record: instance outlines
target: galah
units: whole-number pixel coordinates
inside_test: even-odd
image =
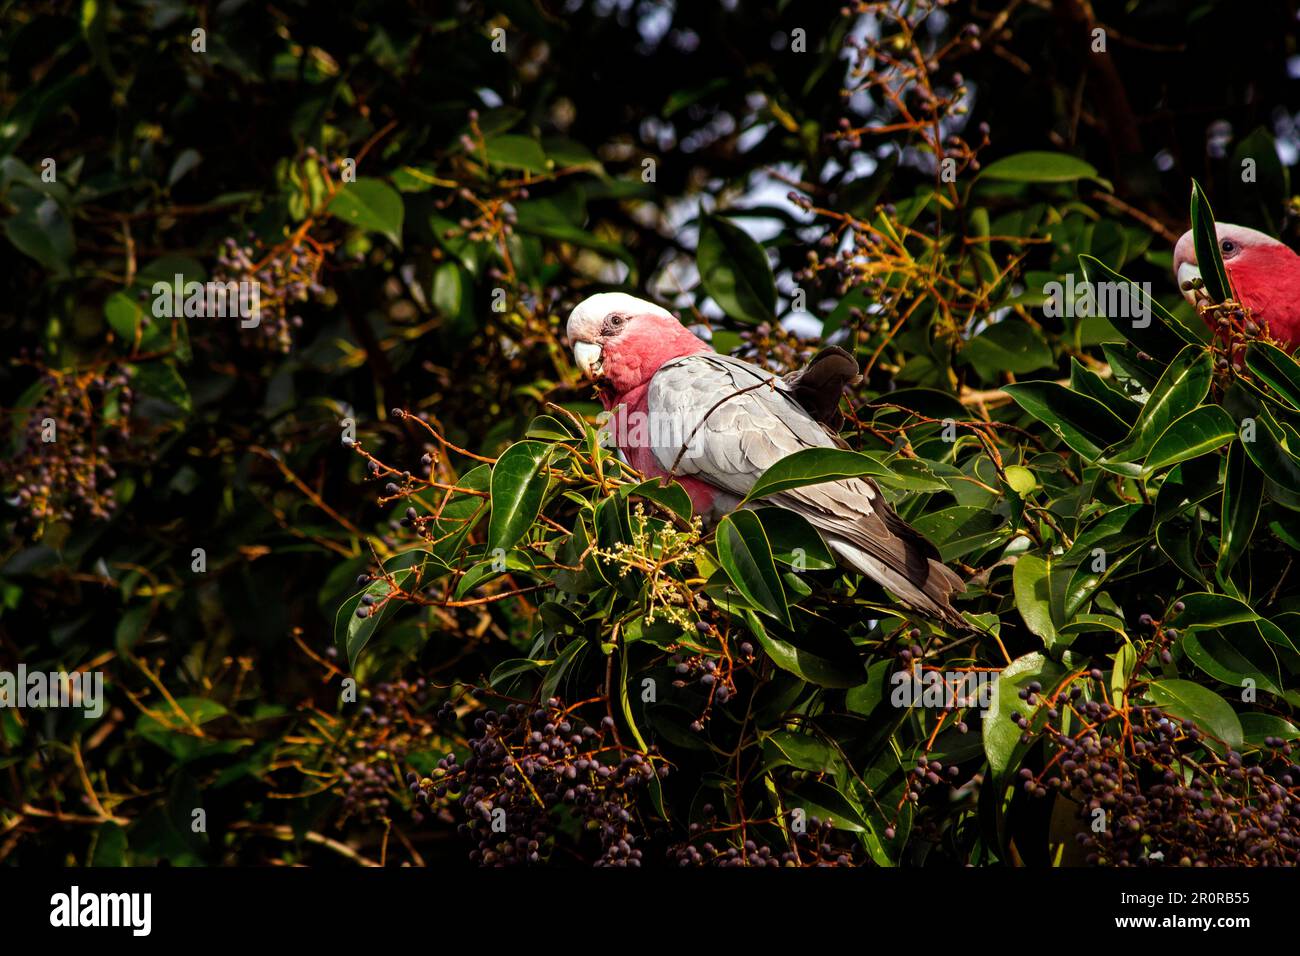
[[[760,475],[779,460],[804,448],[837,446],[838,438],[818,420],[817,411],[826,411],[824,384],[839,389],[858,372],[848,353],[823,353],[804,373],[789,380],[743,360],[716,353],[663,308],[624,293],[604,293],[588,297],[571,312],[566,331],[578,365],[596,384],[602,403],[612,415],[608,425],[629,464],[648,477],[672,476],[687,490],[696,513],[711,523],[738,506]],[[971,628],[950,602],[965,589],[962,580],[939,560],[938,549],[894,513],[874,481],[864,477],[830,481],[780,492],[761,500],[802,514],[818,531],[840,561],[880,584],[913,609],[964,630]]]
[[[1255,321],[1267,328],[1271,336],[1290,349],[1300,344],[1300,257],[1285,244],[1257,230],[1227,223],[1216,223],[1216,232],[1223,263],[1240,302],[1249,309]],[[1197,304],[1197,291],[1193,280],[1201,278],[1192,232],[1188,231],[1177,242],[1174,254],[1174,269],[1178,286],[1190,303]]]

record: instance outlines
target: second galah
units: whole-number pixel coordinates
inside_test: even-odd
[[[738,506],[760,475],[783,457],[809,447],[835,447],[838,443],[818,412],[837,405],[847,360],[854,375],[857,367],[846,353],[828,355],[803,375],[786,379],[748,362],[715,352],[659,306],[621,292],[592,295],[571,312],[566,331],[578,365],[596,383],[604,407],[614,413],[611,429],[629,464],[648,477],[674,476],[690,495],[695,511],[710,522]],[[950,602],[965,589],[962,580],[941,562],[934,546],[893,512],[875,483],[868,478],[848,478],[783,491],[763,501],[800,513],[816,528],[841,562],[880,584],[912,608],[957,627],[969,628]],[[818,383],[824,379],[836,392],[829,404]]]
[[[1300,344],[1300,257],[1285,244],[1257,230],[1227,223],[1216,223],[1216,232],[1223,263],[1240,302],[1249,309],[1254,320],[1267,328],[1270,335],[1290,349]],[[1180,289],[1188,300],[1195,304],[1197,295],[1195,280],[1201,278],[1192,232],[1188,231],[1177,242],[1174,255],[1174,271]]]

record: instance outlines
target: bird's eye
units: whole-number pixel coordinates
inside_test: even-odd
[[[1233,240],[1225,239],[1220,242],[1221,252],[1229,255],[1237,251],[1237,245]]]
[[[616,328],[621,328],[626,321],[626,315],[614,313],[609,316],[607,320],[611,327]]]

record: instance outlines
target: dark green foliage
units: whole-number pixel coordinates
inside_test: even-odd
[[[1294,114],[1285,5],[1267,3],[1247,24],[1234,3],[1095,4],[1111,50],[1099,55],[1073,4],[1011,5],[1005,23],[979,5],[829,3],[531,4],[460,4],[8,5],[0,17],[0,219],[3,223],[4,552],[0,552],[0,669],[102,674],[104,711],[0,707],[0,860],[100,865],[379,862],[593,865],[1295,864],[1299,720],[1300,362],[1265,336],[1211,337],[1207,325],[1237,308],[1211,240],[1214,217],[1293,234],[1291,182],[1268,131],[1275,107]],[[604,446],[591,385],[580,380],[561,336],[567,311],[586,295],[616,287],[649,295],[711,330],[713,347],[787,372],[835,337],[864,370],[842,405],[846,450],[809,452],[773,467],[763,489],[866,474],[965,580],[966,631],[920,618],[842,568],[806,520],[763,503],[702,528],[681,486],[644,480]],[[1193,223],[1209,301],[1193,309],[1173,286],[1171,242]],[[206,280],[257,283],[258,322],[211,297]],[[801,312],[826,320],[821,339],[797,337],[779,321]],[[1234,70],[1206,70],[1184,51],[1211,45]],[[1231,122],[1231,140],[1205,153],[1207,117]]]

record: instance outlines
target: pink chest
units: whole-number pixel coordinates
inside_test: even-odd
[[[1263,264],[1252,264],[1251,268],[1229,267],[1229,273],[1243,303],[1261,320],[1267,323],[1270,334],[1291,348],[1300,343],[1300,260],[1287,253],[1287,257],[1276,257]]]
[[[619,447],[630,465],[649,479],[664,477],[669,473],[659,463],[652,448],[644,437],[654,433],[646,424],[648,385],[636,388],[615,400],[612,423]],[[696,477],[678,475],[675,478],[689,495],[695,513],[711,520],[720,490]]]

